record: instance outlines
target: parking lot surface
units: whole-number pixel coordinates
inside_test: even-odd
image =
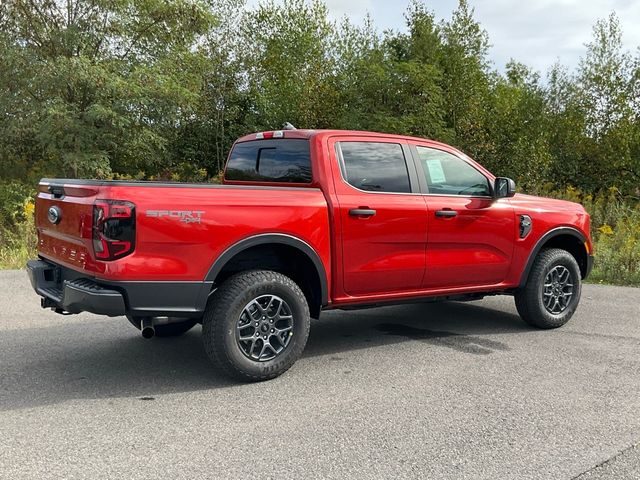
[[[41,308],[24,271],[1,271],[0,286],[0,479],[226,478],[297,479],[323,478],[546,479],[640,479],[640,289],[586,285],[578,312],[566,327],[551,331],[532,330],[518,318],[511,297],[493,297],[473,303],[416,304],[357,311],[327,311],[313,324],[305,355],[283,377],[260,384],[237,384],[217,374],[202,349],[199,325],[180,338],[145,340],[125,319],[86,315],[62,316]]]

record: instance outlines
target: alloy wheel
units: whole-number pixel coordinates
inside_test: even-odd
[[[571,272],[565,267],[561,265],[557,265],[550,270],[547,274],[544,281],[542,296],[543,304],[546,310],[553,315],[560,315],[569,305],[573,296],[574,288]]]
[[[262,362],[272,360],[281,354],[289,344],[293,333],[294,321],[291,308],[281,297],[274,295],[262,295],[250,301],[244,308],[237,322],[236,335],[237,343],[244,355],[252,360]]]

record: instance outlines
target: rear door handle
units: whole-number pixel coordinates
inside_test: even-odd
[[[444,210],[437,210],[435,213],[436,217],[453,217],[457,216],[457,211],[446,209]]]
[[[376,210],[365,208],[355,208],[357,209],[353,209],[349,210],[349,215],[354,216],[364,216],[368,217],[373,216],[376,214]]]

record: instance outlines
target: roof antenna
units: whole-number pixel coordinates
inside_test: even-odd
[[[287,122],[285,122],[282,128],[284,130],[296,130],[296,126],[295,128],[291,123]]]

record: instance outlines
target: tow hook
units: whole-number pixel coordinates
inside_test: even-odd
[[[44,308],[49,308],[55,312],[56,313],[63,315],[71,315],[72,313],[66,311],[58,306],[58,304],[53,300],[49,298],[45,297],[41,297],[41,307]]]
[[[41,297],[41,307],[44,308],[55,308],[57,307],[57,303],[51,299],[46,297]]]

